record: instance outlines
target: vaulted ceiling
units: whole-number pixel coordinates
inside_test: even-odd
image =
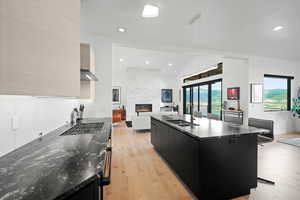
[[[181,47],[205,49],[232,52],[241,54],[272,57],[293,60],[300,60],[300,44],[299,40],[300,30],[300,0],[82,0],[82,12],[81,31],[97,34],[112,38],[115,42],[138,43],[145,43],[161,45],[169,45]],[[152,18],[146,19],[141,17],[143,6],[147,3],[154,4],[160,6],[160,16],[156,18]],[[117,27],[123,27],[127,29],[127,33],[121,33],[117,32]],[[275,26],[283,26],[283,29],[279,31],[272,31]],[[191,24],[191,20],[198,15],[200,17]]]

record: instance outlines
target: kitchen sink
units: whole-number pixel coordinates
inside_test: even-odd
[[[68,130],[64,132],[61,136],[72,135],[89,134],[94,134],[101,130],[102,129],[104,124],[103,122],[98,122],[100,123],[81,123],[77,124]]]
[[[180,126],[184,127],[185,126],[191,126],[191,123],[184,120],[176,119],[177,120],[173,119],[171,120],[166,120],[169,122],[177,125]],[[198,126],[198,124],[193,124],[194,126]]]

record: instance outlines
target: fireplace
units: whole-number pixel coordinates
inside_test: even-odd
[[[140,112],[152,112],[152,104],[135,104],[135,111],[137,114],[138,116]]]

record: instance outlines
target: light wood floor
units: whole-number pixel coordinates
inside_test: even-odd
[[[104,200],[189,200],[194,198],[191,195],[154,150],[150,142],[150,132],[136,132],[126,126],[124,122],[113,127],[113,147],[112,170],[111,184],[104,189]],[[300,200],[300,148],[275,142],[259,148],[259,175],[265,178],[273,180],[277,183],[275,186],[268,185],[259,183],[257,188],[251,191],[251,195],[234,199],[237,200]],[[291,135],[288,137],[294,137],[298,135]]]

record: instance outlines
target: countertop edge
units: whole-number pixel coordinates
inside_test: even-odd
[[[153,115],[151,115],[151,119],[152,118],[165,124],[170,127],[174,128],[179,131],[183,133],[200,141],[204,141],[212,139],[221,138],[237,136],[241,136],[253,134],[259,134],[260,132],[245,133],[239,134],[226,135],[220,136],[203,137],[200,137],[193,134],[186,130],[182,129],[179,127],[175,125],[164,120],[163,120],[157,116]]]

